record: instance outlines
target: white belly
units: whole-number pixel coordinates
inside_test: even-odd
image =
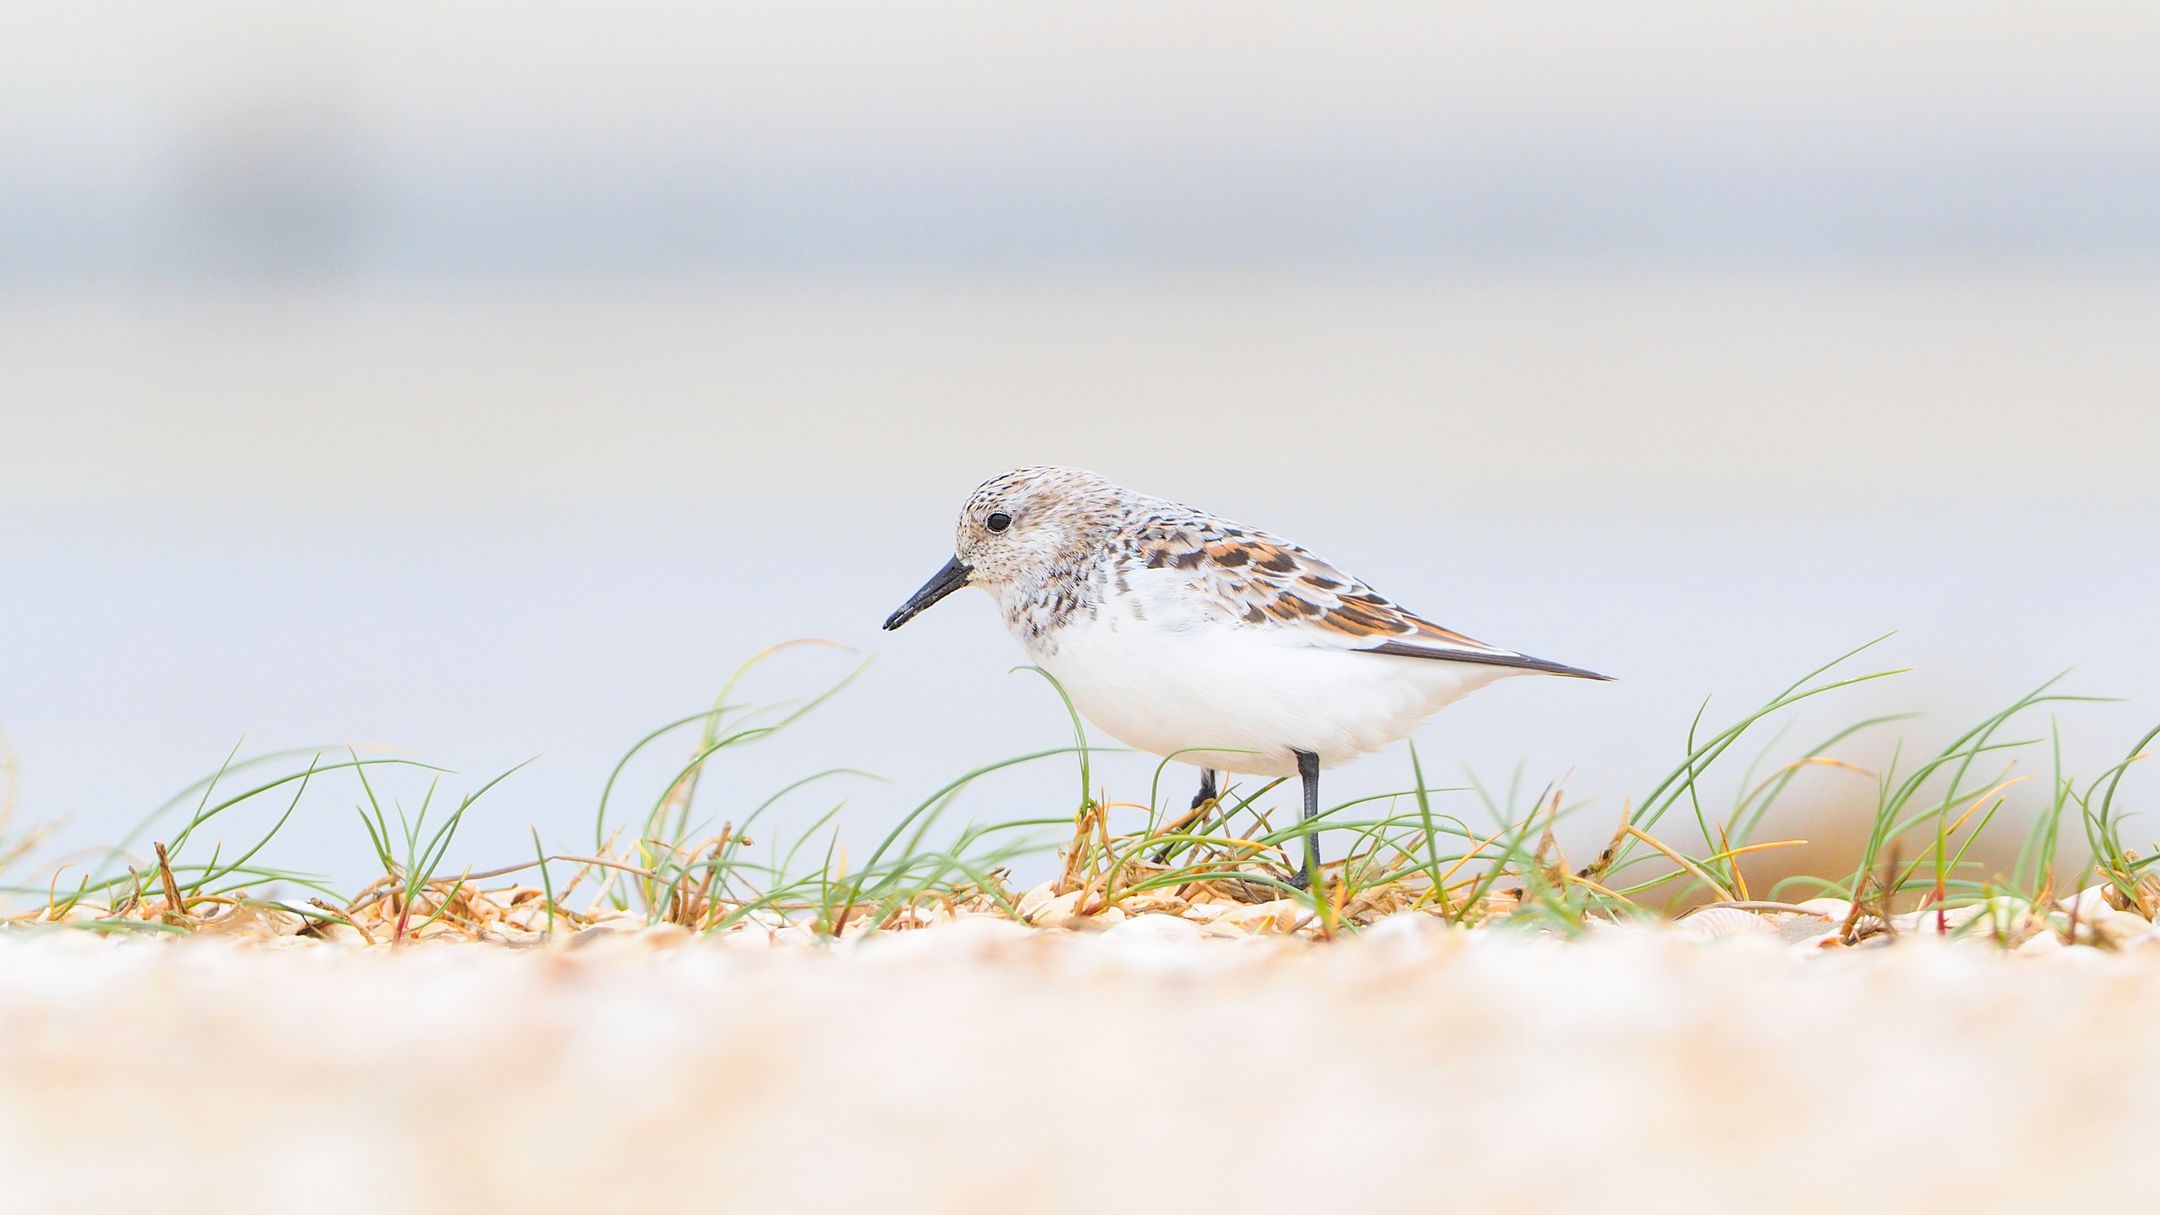
[[[1323,767],[1337,765],[1407,737],[1433,713],[1482,686],[1519,671],[1506,668],[1279,644],[1258,631],[1211,625],[1170,632],[1106,613],[1097,621],[1073,620],[1057,631],[1055,651],[1036,654],[1038,662],[1058,679],[1086,719],[1128,747],[1188,763],[1243,774],[1287,776],[1296,774],[1295,750],[1315,753]]]

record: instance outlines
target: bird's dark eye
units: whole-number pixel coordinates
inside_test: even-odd
[[[989,515],[985,521],[985,525],[991,533],[1001,533],[1009,527],[1012,521],[1010,516],[1003,512],[996,512]]]

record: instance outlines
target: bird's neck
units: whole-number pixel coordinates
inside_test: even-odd
[[[1095,619],[1104,608],[1110,581],[1108,555],[1098,547],[1053,563],[1033,578],[1003,587],[998,599],[1009,630],[1034,654],[1054,653],[1058,631],[1075,620]]]

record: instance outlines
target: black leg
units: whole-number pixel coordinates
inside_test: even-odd
[[[1196,810],[1209,802],[1218,799],[1217,778],[1215,770],[1203,767],[1201,784],[1189,807]]]
[[[1298,770],[1303,789],[1303,807],[1301,823],[1309,827],[1319,815],[1319,760],[1317,754],[1293,749],[1298,765]],[[1320,854],[1317,830],[1309,830],[1304,837],[1304,860],[1292,884],[1301,889],[1308,889],[1320,870]]]
[[[1208,804],[1218,800],[1217,775],[1214,769],[1203,768],[1200,789],[1191,801],[1189,814],[1179,821],[1178,828],[1188,828],[1199,819],[1198,811]],[[1153,857],[1156,865],[1166,865],[1175,845],[1166,845]]]

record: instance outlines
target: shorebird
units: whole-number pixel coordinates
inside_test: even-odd
[[[1089,471],[1035,465],[995,476],[975,490],[960,513],[952,558],[883,623],[895,630],[953,592],[973,585],[992,595],[1009,629],[1038,665],[1058,680],[1083,717],[1128,747],[1200,766],[1203,778],[1194,808],[1216,798],[1218,772],[1301,779],[1305,857],[1293,881],[1304,889],[1319,870],[1319,772],[1407,737],[1437,710],[1502,677],[1534,673],[1603,681],[1608,676],[1480,642],[1417,616],[1299,545],[1171,500],[1135,493]]]

